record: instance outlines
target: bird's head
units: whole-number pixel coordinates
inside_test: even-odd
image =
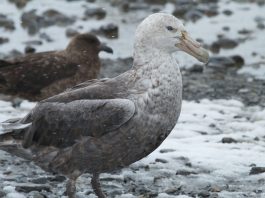
[[[87,33],[85,34],[79,34],[73,37],[67,48],[67,50],[69,50],[73,51],[73,50],[85,52],[90,53],[99,53],[100,51],[104,51],[108,53],[113,53],[113,50],[105,44],[100,42],[98,38],[95,35]]]
[[[156,48],[160,50],[168,53],[172,53],[176,51],[183,51],[189,54],[194,57],[201,62],[207,63],[209,59],[209,55],[207,51],[203,49],[200,43],[190,37],[184,26],[181,21],[172,15],[163,13],[156,13],[149,16],[137,27],[136,34],[136,45],[142,45],[149,46],[152,48]]]

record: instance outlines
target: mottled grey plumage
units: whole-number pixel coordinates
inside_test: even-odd
[[[33,161],[45,170],[63,174],[70,178],[67,187],[67,193],[70,197],[74,197],[76,177],[88,172],[93,174],[92,185],[98,197],[105,197],[100,188],[98,178],[100,173],[114,170],[128,165],[146,156],[159,146],[169,134],[176,123],[180,113],[182,96],[182,88],[181,75],[177,63],[171,54],[178,49],[171,40],[174,33],[170,32],[165,28],[169,25],[176,26],[181,32],[184,28],[178,20],[170,14],[152,14],[139,25],[136,32],[134,62],[132,69],[114,78],[88,81],[70,89],[65,92],[42,101],[24,118],[18,122],[24,125],[28,123],[32,125],[22,130],[8,132],[17,122],[13,120],[12,124],[3,125],[6,129],[6,133],[0,136],[2,143],[0,149]],[[15,139],[14,144],[10,143],[10,139]]]

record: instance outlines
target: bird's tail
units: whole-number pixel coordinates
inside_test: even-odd
[[[10,119],[4,122],[0,123],[0,149],[17,156],[25,159],[29,159],[30,160],[32,155],[29,151],[23,148],[22,149],[21,143],[23,138],[24,130],[22,129],[25,129],[31,125],[31,123],[23,124],[20,119],[15,118],[17,119]]]
[[[14,119],[10,119],[5,121],[0,124],[0,138],[2,134],[4,134],[18,131],[19,130],[27,128],[32,124],[30,123],[22,123],[22,119],[20,118],[12,118]]]

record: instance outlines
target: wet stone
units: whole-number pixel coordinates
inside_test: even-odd
[[[75,17],[69,17],[53,9],[48,9],[50,10],[47,10],[40,16],[36,14],[36,10],[31,10],[27,12],[24,12],[21,17],[22,24],[22,28],[23,27],[27,29],[29,34],[32,35],[33,35],[39,32],[40,29],[43,28],[55,25],[61,26],[65,27],[65,26],[73,24],[75,21]]]
[[[92,18],[92,17],[97,19],[100,20],[105,18],[106,16],[106,11],[102,8],[87,8],[85,11],[84,15],[84,19],[88,19]]]
[[[222,29],[225,31],[229,31],[230,29],[230,27],[226,26],[225,25]]]
[[[187,69],[191,72],[196,73],[202,73],[203,71],[203,67],[204,69],[203,65],[198,64],[194,64],[191,68]]]
[[[234,13],[230,10],[224,10],[223,13],[224,14],[228,16],[230,16]]]
[[[32,0],[10,0],[8,1],[15,4],[17,8],[21,8],[25,7],[28,2]]]
[[[205,191],[202,191],[198,193],[198,197],[202,197],[202,198],[206,197],[210,197],[210,193],[208,191],[204,190]]]
[[[238,142],[234,139],[230,137],[225,137],[223,138],[222,138],[221,142],[224,143],[228,143],[228,144],[232,143],[236,143]]]
[[[168,163],[168,161],[164,159],[158,158],[154,160],[156,161],[154,162],[164,163]]]
[[[249,174],[252,175],[258,174],[265,173],[265,167],[252,167]]]
[[[112,24],[110,24],[103,26],[100,27],[99,30],[92,30],[93,33],[96,33],[106,37],[110,39],[113,39],[118,38],[118,26],[114,24],[110,23]]]
[[[24,50],[25,53],[28,54],[35,53],[36,51],[36,49],[34,47],[30,46],[26,46]]]
[[[39,178],[38,178],[30,180],[30,182],[37,184],[46,184],[48,181],[49,180],[45,177],[41,177]]]
[[[188,176],[189,175],[194,175],[199,174],[197,172],[186,170],[178,170],[176,173],[176,175]]]
[[[239,30],[238,33],[244,35],[251,34],[252,32],[252,31],[244,28],[244,29]]]
[[[16,191],[21,192],[28,193],[32,191],[39,191],[37,192],[46,191],[51,192],[51,187],[47,185],[37,184],[20,184],[16,186],[15,189]]]
[[[201,11],[197,10],[190,10],[186,13],[185,14],[185,18],[186,20],[190,20],[194,22],[195,22],[203,17],[203,13]]]
[[[166,153],[173,152],[176,150],[174,149],[162,149],[158,152],[162,153]]]
[[[221,47],[219,48],[230,49],[235,48],[238,44],[239,43],[235,40],[226,38],[220,38],[219,40],[213,43],[213,44],[215,43],[219,45]]]
[[[0,190],[0,198],[4,198],[6,195],[6,193],[4,191]]]
[[[77,35],[78,34],[80,33],[76,30],[72,28],[67,28],[65,33],[67,37],[72,37]]]
[[[48,42],[52,42],[53,40],[47,33],[43,32],[44,33],[40,33],[39,37],[44,40]]]
[[[0,15],[0,28],[5,28],[3,29],[11,31],[15,30],[15,26],[13,21],[12,20],[7,18],[5,15],[1,14]]]
[[[43,42],[39,40],[30,40],[32,41],[28,41],[24,42],[24,44],[29,45],[34,45],[39,46],[43,44]]]
[[[3,44],[7,43],[8,41],[9,43],[9,39],[4,37],[0,37],[0,45]]]

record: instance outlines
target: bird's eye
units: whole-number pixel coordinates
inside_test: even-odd
[[[167,28],[166,26],[167,30],[172,31],[174,28],[171,26],[167,26]]]

